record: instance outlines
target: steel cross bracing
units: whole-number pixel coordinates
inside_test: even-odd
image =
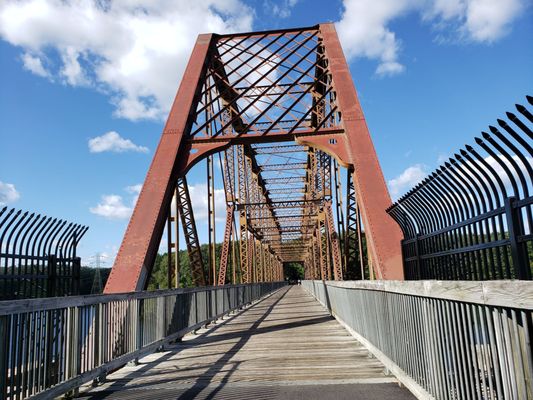
[[[365,278],[364,272],[364,253],[362,250],[362,236],[359,212],[358,208],[353,180],[351,178],[350,174],[348,174],[346,187],[347,193],[346,200],[346,224],[344,242],[344,257],[346,268],[346,275],[348,279],[360,279]]]
[[[351,228],[352,214],[343,215],[343,204],[351,204],[342,188],[339,167],[352,178],[354,195],[361,218],[357,220],[364,228],[368,253],[378,278],[402,279],[400,230],[385,210],[391,202],[349,71],[333,23],[306,28],[224,35],[206,34],[198,37],[144,184],[106,287],[106,292],[140,290],[146,287],[165,228],[169,231],[169,252],[177,250],[176,225],[181,218],[195,284],[243,283],[283,279],[283,263],[296,262],[304,265],[306,277],[339,280],[353,267],[345,249],[354,247],[352,236],[344,231]],[[193,216],[194,207],[188,194],[185,175],[195,165],[207,159],[209,266],[207,270],[200,252],[200,239]],[[215,176],[219,171],[222,176],[226,206],[226,219],[220,257],[216,255]],[[169,211],[176,186],[179,218],[173,217]],[[217,158],[222,168],[213,168]]]
[[[187,249],[189,254],[191,271],[194,281],[201,285],[205,285],[205,270],[202,256],[192,207],[187,182],[185,177],[178,179],[176,189],[176,196],[178,204],[178,214],[180,215],[186,241]]]

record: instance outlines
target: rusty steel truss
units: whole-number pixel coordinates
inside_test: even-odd
[[[304,265],[306,277],[316,279],[361,279],[370,265],[373,276],[382,279],[402,279],[401,231],[385,210],[390,204],[390,199],[352,79],[333,24],[322,24],[306,28],[223,35],[205,34],[198,37],[127,230],[105,289],[107,293],[145,289],[166,226],[169,253],[178,249],[178,223],[181,218],[194,279],[197,285],[258,282],[283,279],[283,263],[294,262]],[[196,164],[203,160],[207,164],[208,212],[208,260],[203,260],[185,175]],[[216,252],[214,164],[219,161],[226,202],[225,230],[219,257]],[[174,277],[178,276],[178,260],[173,267],[169,257],[169,286],[172,286],[170,269],[175,268]],[[344,167],[349,184],[343,188],[340,167]],[[363,229],[367,251],[363,249]]]

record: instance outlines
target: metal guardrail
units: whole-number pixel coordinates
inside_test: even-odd
[[[0,300],[40,297],[49,297],[79,294],[80,270],[80,258],[76,256],[76,249],[79,242],[87,231],[88,227],[58,219],[30,212],[2,207],[0,211]]]
[[[475,282],[467,281],[418,281],[406,282],[394,281],[338,282],[302,281],[302,285],[312,294],[371,351],[419,398],[433,399],[533,399],[532,321],[533,315],[533,287],[530,282],[508,281]]]
[[[405,279],[484,280],[493,279],[532,279],[533,259],[533,195],[533,163],[532,132],[533,116],[526,106],[516,104],[518,114],[507,112],[508,122],[501,119],[497,120],[499,127],[489,126],[490,134],[482,131],[482,138],[474,138],[478,146],[466,146],[390,207],[387,211],[400,226],[403,232],[402,250]],[[528,103],[533,104],[533,97],[527,96]]]
[[[21,300],[0,302],[0,399],[52,398],[72,390],[105,374],[172,341],[201,326],[284,286],[286,282],[273,282],[242,285],[103,295]]]

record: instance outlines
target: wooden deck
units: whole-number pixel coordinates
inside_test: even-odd
[[[300,286],[290,286],[282,289],[245,310],[184,338],[182,342],[170,346],[163,351],[143,358],[137,366],[127,366],[110,375],[104,384],[81,395],[88,399],[113,398],[144,399],[173,398],[268,399],[301,398],[340,399],[344,398],[379,399],[395,396],[396,400],[413,398],[408,391],[399,387],[394,377],[385,375],[385,369],[379,361],[369,355],[368,351],[329,315],[323,307]]]

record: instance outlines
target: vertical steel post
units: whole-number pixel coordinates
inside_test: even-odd
[[[169,208],[167,222],[167,288],[171,290],[172,284],[172,203]]]
[[[72,263],[72,287],[70,295],[79,295],[80,291],[81,269],[81,258],[79,257],[74,257]]]
[[[525,250],[517,240],[519,235],[521,235],[519,209],[514,204],[516,198],[511,196],[504,199],[504,204],[510,244],[512,261],[513,261],[513,267],[517,272],[516,274],[519,279],[527,280],[531,280],[531,270],[526,261],[527,259],[527,253],[525,254]]]
[[[48,258],[48,265],[47,263],[48,268],[47,289],[47,297],[56,297],[57,293],[57,286],[56,288],[57,280],[57,257],[54,255],[49,255]]]
[[[213,155],[207,157],[207,178],[208,200],[208,230],[209,242],[208,246],[209,256],[209,284],[216,285],[218,281],[216,274],[216,224],[215,220],[216,216],[215,211],[214,184],[214,180]]]
[[[174,247],[175,251],[174,273],[175,279],[175,288],[179,288],[180,276],[180,260],[179,237],[179,222],[180,218],[179,216],[178,197],[177,187],[175,187],[174,192],[174,205],[175,215],[174,219],[175,225],[175,232],[174,230],[175,238],[175,243]]]

